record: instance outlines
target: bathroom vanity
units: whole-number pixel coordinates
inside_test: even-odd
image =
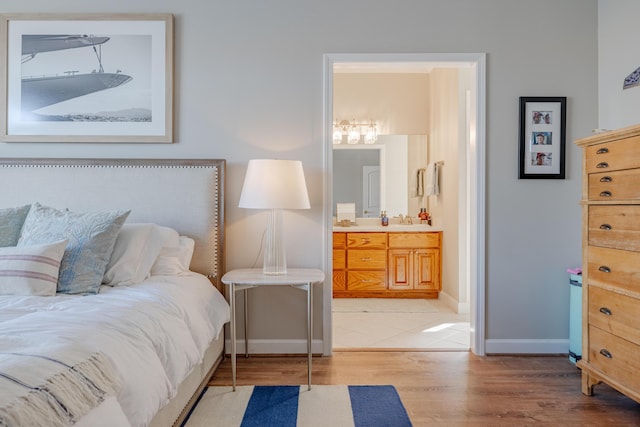
[[[441,253],[442,231],[428,225],[400,225],[378,226],[370,225],[346,227],[334,226],[333,233],[333,296],[337,298],[341,297],[354,298],[360,297],[377,298],[438,298],[438,294],[441,289]]]

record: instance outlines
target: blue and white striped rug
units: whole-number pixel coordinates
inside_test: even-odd
[[[314,385],[309,392],[306,385],[300,386],[239,386],[234,393],[231,387],[209,387],[205,389],[192,413],[183,425],[185,427],[205,427],[216,426],[233,427],[237,426],[246,427],[307,427],[318,426],[345,427],[349,426],[360,427],[411,427],[411,422],[395,388],[389,385],[375,386],[332,386]]]

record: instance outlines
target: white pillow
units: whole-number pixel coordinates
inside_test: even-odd
[[[49,296],[55,295],[61,262],[67,243],[67,239],[49,244],[26,246],[0,247],[0,295],[26,295]]]
[[[111,286],[123,286],[136,284],[141,282],[149,276],[151,268],[165,244],[175,244],[179,236],[176,231],[168,227],[164,227],[149,223],[125,223],[119,233],[109,262],[102,283]]]
[[[172,228],[164,226],[155,225],[154,229],[154,233],[157,233],[159,238],[162,239],[162,247],[179,246],[179,233]]]
[[[163,247],[157,259],[151,269],[151,275],[178,275],[182,273],[188,272],[195,247],[195,241],[188,237],[180,235],[178,245],[172,246],[167,246]]]

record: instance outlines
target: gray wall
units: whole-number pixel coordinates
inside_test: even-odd
[[[324,162],[323,135],[323,53],[487,52],[487,162],[486,235],[487,337],[495,350],[515,348],[522,342],[547,343],[568,339],[568,289],[566,267],[580,263],[580,152],[570,141],[587,134],[597,121],[597,0],[454,0],[397,0],[324,0],[223,1],[215,0],[103,0],[91,2],[84,0],[23,0],[19,2],[3,2],[3,12],[169,12],[175,14],[175,78],[176,145],[43,144],[0,144],[1,156],[226,158],[228,162],[227,203],[227,269],[254,265],[266,216],[262,213],[236,208],[247,162],[251,158],[274,157],[303,160],[310,195],[312,210],[286,213],[289,265],[323,266],[323,203]],[[567,96],[567,180],[517,180],[519,96]],[[271,293],[256,293],[252,300],[252,336],[264,340],[304,338],[304,295],[285,290]],[[320,337],[321,300],[317,295],[316,337]],[[291,316],[300,316],[300,323],[289,321]]]
[[[637,44],[640,39],[640,28],[637,21],[640,14],[640,3],[636,0],[598,0],[598,99],[599,107],[598,128],[609,129],[616,129],[640,123],[640,85],[624,90],[623,85],[624,79],[640,66],[640,51]]]

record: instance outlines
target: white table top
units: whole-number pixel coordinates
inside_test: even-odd
[[[279,275],[264,275],[262,268],[253,268],[251,269],[238,269],[227,272],[221,279],[224,284],[245,285],[298,285],[323,282],[325,278],[324,273],[318,269],[296,268],[287,268],[287,274]]]

